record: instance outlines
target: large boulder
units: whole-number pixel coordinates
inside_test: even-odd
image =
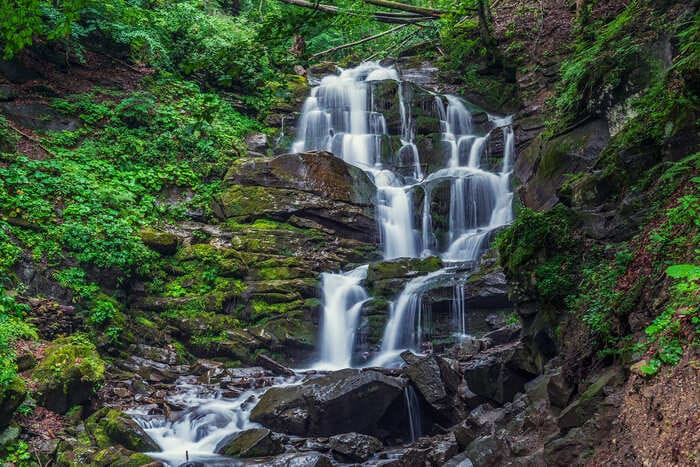
[[[252,457],[262,457],[273,456],[284,452],[284,447],[281,436],[272,432],[268,429],[260,428],[253,428],[236,433],[222,440],[216,447],[215,452],[221,454],[231,457],[239,457],[243,458]]]
[[[105,366],[93,343],[83,336],[75,335],[69,337],[57,339],[47,347],[44,359],[37,365],[31,377],[39,383],[37,397],[39,404],[55,412],[64,413],[73,406],[87,403],[94,393],[97,386],[104,380]]]
[[[525,353],[523,343],[516,342],[491,348],[477,355],[463,365],[464,378],[470,390],[476,394],[501,404],[512,400],[516,393],[523,392],[525,383],[536,377],[537,369],[524,357]]]
[[[292,189],[313,193],[332,200],[370,206],[374,203],[376,189],[373,183],[364,171],[345,162],[328,151],[311,151],[294,154],[285,154],[272,159],[266,158],[245,159],[231,168],[225,178],[233,184]]]
[[[308,380],[299,385],[275,387],[266,392],[251,412],[251,421],[261,424],[275,431],[304,436],[327,436],[353,431],[364,433],[373,433],[387,413],[387,409],[398,399],[402,397],[405,384],[403,380],[372,370],[365,371],[346,369],[330,373],[324,376]]]
[[[456,362],[452,363],[441,357],[434,355],[419,357],[407,351],[400,356],[409,364],[404,370],[405,374],[422,397],[441,419],[453,423],[463,417],[462,404],[458,396],[458,391],[462,378],[456,366]]]
[[[96,412],[85,421],[85,427],[90,437],[98,447],[105,448],[115,445],[120,445],[131,451],[143,452],[160,451],[159,447],[133,419],[124,413],[106,407]]]
[[[344,462],[363,462],[368,459],[383,447],[382,442],[376,438],[371,436],[358,433],[345,433],[336,436],[332,436],[329,441],[334,455],[340,460]]]
[[[581,426],[594,415],[603,399],[606,395],[604,390],[609,387],[621,384],[625,379],[620,367],[612,367],[596,377],[584,392],[575,400],[563,409],[558,418],[558,424],[561,430],[566,430]]]

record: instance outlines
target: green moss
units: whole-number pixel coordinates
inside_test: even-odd
[[[81,382],[97,384],[103,381],[105,373],[105,364],[94,345],[85,335],[75,334],[71,336],[57,339],[48,346],[45,352],[45,358],[40,362],[32,373],[32,377],[40,383],[63,386],[64,391],[68,390],[69,379],[67,373],[76,371]]]
[[[146,228],[141,230],[140,234],[142,242],[150,248],[160,253],[167,254],[171,254],[176,251],[179,243],[178,237],[174,234],[167,232],[160,231],[149,228]]]
[[[117,444],[122,446],[132,451],[153,451],[158,449],[157,444],[149,438],[136,422],[126,415],[118,411],[106,407],[96,412],[85,421],[85,426],[88,433],[95,445],[99,447],[104,448]]]

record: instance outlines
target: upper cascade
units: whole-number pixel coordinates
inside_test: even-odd
[[[495,231],[512,220],[512,195],[510,178],[515,152],[514,137],[510,118],[488,115],[455,96],[434,94],[403,81],[395,68],[382,66],[375,62],[367,62],[321,79],[305,101],[293,151],[325,150],[367,172],[377,187],[376,211],[384,260],[438,256],[448,265],[470,264],[477,260]],[[356,289],[360,287],[357,272],[334,280],[326,274],[323,281],[324,314],[322,323],[321,358],[324,367],[350,363],[358,318],[365,295]],[[419,321],[420,294],[438,277],[441,284],[454,275],[455,266],[428,277],[415,279],[395,300],[385,333],[381,352],[386,355],[394,355],[402,348],[418,348],[421,341]],[[426,138],[416,130],[424,122],[426,112],[436,123],[437,149],[428,154],[422,153],[417,138]],[[357,299],[348,300],[346,287],[325,288],[337,282],[351,284]],[[496,139],[502,146],[502,158],[496,162],[489,147]],[[414,116],[413,101],[417,93],[423,94],[420,104],[422,120]],[[348,325],[352,327],[343,333],[339,330]],[[341,356],[338,349],[347,349]],[[324,341],[332,337],[333,344]]]

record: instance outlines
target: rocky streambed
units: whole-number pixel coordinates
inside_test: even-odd
[[[481,338],[469,338],[439,354],[417,355],[407,351],[401,355],[404,365],[398,369],[362,368],[325,372],[308,371],[283,374],[285,368],[271,365],[271,359],[260,360],[266,367],[227,368],[213,361],[180,362],[174,349],[143,346],[112,375],[99,397],[112,408],[103,408],[78,425],[75,438],[66,437],[57,448],[59,460],[63,454],[95,462],[108,455],[135,460],[143,454],[166,465],[246,465],[291,466],[363,465],[372,466],[564,465],[595,439],[594,425],[607,413],[598,409],[622,378],[613,369],[590,381],[590,386],[571,401],[575,389],[567,384],[555,358],[546,365],[538,377],[537,363],[522,340],[520,325],[504,325],[487,333]]]

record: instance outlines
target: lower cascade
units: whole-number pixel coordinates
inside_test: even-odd
[[[308,370],[297,370],[293,376],[272,377],[269,373],[259,388],[235,392],[218,390],[187,377],[178,382],[179,392],[167,400],[172,405],[185,408],[173,416],[151,415],[147,407],[134,409],[129,413],[162,450],[151,455],[169,465],[251,465],[220,454],[224,445],[243,430],[262,429],[259,420],[279,420],[278,415],[254,414],[253,408],[271,384],[274,391],[298,391],[303,397],[279,396],[290,403],[310,403],[313,408],[289,408],[294,416],[313,416],[317,404],[327,403],[337,411],[325,389],[319,391],[313,384],[307,388],[303,378],[306,372],[339,370],[344,385],[375,378],[374,384],[387,385],[398,394],[388,409],[394,424],[401,427],[403,441],[416,441],[432,422],[421,417],[426,398],[404,380],[377,373],[371,377],[353,367],[396,367],[404,363],[423,365],[402,355],[406,349],[421,355],[429,344],[430,317],[423,301],[426,292],[437,287],[451,290],[451,334],[454,343],[469,335],[469,313],[465,299],[465,281],[496,231],[512,220],[512,194],[510,180],[515,148],[511,119],[487,114],[455,96],[434,94],[429,106],[436,122],[439,146],[430,158],[423,154],[416,133],[416,119],[412,115],[410,94],[396,69],[369,62],[319,80],[304,103],[293,152],[323,150],[366,172],[376,187],[376,216],[383,260],[438,258],[441,268],[411,277],[387,305],[387,317],[380,344],[371,348],[361,345],[364,307],[373,298],[365,287],[371,265],[364,264],[344,272],[324,272],[320,279],[322,310],[317,358]],[[389,124],[385,112],[388,107],[398,108],[398,119]],[[386,102],[387,89],[392,89],[396,102]],[[493,151],[497,139],[502,149]],[[455,414],[444,411],[446,419]]]

